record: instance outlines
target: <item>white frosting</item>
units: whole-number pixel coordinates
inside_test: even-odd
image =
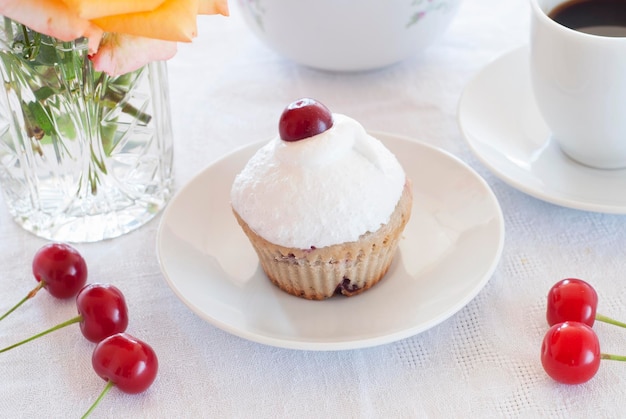
[[[363,233],[375,231],[388,222],[401,196],[405,181],[405,173],[394,155],[378,140],[369,135],[357,121],[340,114],[333,114],[334,124],[330,129],[318,135],[295,142],[286,142],[277,137],[261,148],[249,161],[241,173],[236,176],[231,191],[231,205],[253,231],[270,242],[281,246],[304,249],[314,246],[318,248],[345,242],[356,241]]]

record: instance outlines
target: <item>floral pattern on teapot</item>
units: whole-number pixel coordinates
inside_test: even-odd
[[[427,0],[413,0],[411,5],[420,10],[417,11],[411,16],[409,21],[406,26],[408,28],[416,24],[431,12],[441,10],[444,12],[448,11],[450,9],[448,1]]]

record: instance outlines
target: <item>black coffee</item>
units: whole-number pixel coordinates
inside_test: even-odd
[[[602,36],[619,37],[626,37],[626,0],[571,0],[563,3],[556,7],[548,14],[550,18],[564,26],[578,31]]]

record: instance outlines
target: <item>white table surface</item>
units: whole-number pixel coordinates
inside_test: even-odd
[[[396,342],[371,348],[333,352],[311,352],[282,349],[251,342],[225,332],[200,319],[175,297],[160,272],[155,246],[159,218],[127,236],[95,244],[77,245],[89,264],[91,282],[110,282],[125,292],[132,318],[128,331],[153,345],[160,359],[160,374],[151,388],[141,395],[126,395],[113,388],[93,414],[94,418],[169,418],[180,417],[229,418],[528,417],[623,417],[626,388],[626,364],[604,361],[595,379],[577,387],[557,384],[545,375],[538,357],[545,330],[545,295],[551,284],[566,276],[585,278],[599,290],[600,312],[626,321],[626,222],[623,216],[582,212],[545,203],[511,188],[491,174],[469,151],[456,122],[457,105],[464,86],[481,68],[500,55],[527,42],[529,8],[526,0],[464,0],[456,19],[443,37],[422,55],[383,70],[361,74],[334,74],[305,69],[275,54],[252,35],[233,4],[231,18],[200,18],[199,36],[192,45],[183,45],[169,64],[175,143],[175,165],[177,190],[210,163],[239,146],[273,136],[282,107],[299,96],[315,96],[335,111],[353,116],[369,130],[386,131],[422,140],[453,153],[478,171],[492,187],[502,207],[506,225],[506,240],[500,264],[486,287],[460,312],[427,332]],[[78,327],[69,327],[0,356],[0,418],[69,418],[83,415],[105,384],[91,369],[91,344],[81,337]],[[34,252],[46,242],[21,230],[11,219],[0,201],[0,311],[20,299],[35,283],[29,268]],[[74,302],[55,300],[45,292],[0,323],[0,347],[76,315]],[[602,324],[594,326],[606,351],[626,354],[626,331]]]

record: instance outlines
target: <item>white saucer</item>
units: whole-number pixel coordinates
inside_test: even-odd
[[[447,153],[428,145],[382,133],[374,133],[396,154],[413,182],[414,209],[397,254],[386,277],[372,289],[355,297],[336,296],[324,301],[310,301],[292,296],[278,289],[266,278],[259,265],[255,252],[236,222],[229,205],[229,193],[233,178],[261,144],[244,147],[206,168],[177,193],[163,214],[157,237],[157,252],[166,281],[177,296],[197,315],[225,331],[256,342],[286,348],[312,350],[341,350],[379,345],[414,335],[432,327],[450,317],[467,304],[489,280],[500,258],[504,237],[503,217],[497,200],[485,181],[464,163]]]
[[[606,170],[594,169],[580,164],[567,157],[551,139],[551,135],[534,102],[530,81],[528,60],[529,54],[528,47],[522,47],[504,55],[487,66],[467,85],[461,98],[458,111],[460,128],[473,152],[494,174],[513,187],[542,200],[566,207],[583,210],[610,213],[626,214],[626,169],[616,170]]]

